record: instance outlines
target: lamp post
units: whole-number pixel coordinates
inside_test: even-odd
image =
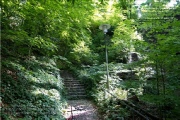
[[[107,44],[106,34],[108,31],[108,30],[111,26],[108,24],[103,24],[98,27],[100,28],[98,29],[103,30],[104,34],[105,43],[105,47],[106,59],[106,68],[107,82],[107,88],[109,91],[109,77],[108,64],[108,57]]]

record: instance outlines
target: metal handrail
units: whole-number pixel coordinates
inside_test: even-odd
[[[121,100],[116,96],[109,92],[110,91],[104,90],[112,96],[119,100],[120,100],[121,104],[125,105],[130,108],[130,110],[134,111],[136,113],[142,117],[146,120],[151,120],[145,116],[133,108],[131,107],[126,103],[122,100]]]
[[[146,120],[152,120],[150,119],[154,120],[158,120],[160,119],[148,113],[142,109],[138,107],[132,103],[129,102],[124,100],[119,99],[118,97],[108,91],[103,88],[102,89],[108,93],[113,97],[119,100],[121,104],[125,105],[126,106],[132,111],[136,113],[136,114],[140,116]],[[144,114],[144,115],[141,113],[142,111]],[[139,110],[136,110],[137,108]],[[135,107],[136,109],[134,109]]]

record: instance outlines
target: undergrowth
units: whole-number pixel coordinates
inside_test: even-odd
[[[23,59],[12,58],[4,59],[2,62],[2,66],[1,70],[2,75],[1,86],[1,118],[7,120],[11,119],[12,120],[25,120],[40,119],[40,120],[44,119],[48,120],[53,119],[63,120],[64,119],[62,115],[62,109],[66,103],[63,97],[63,86],[61,78],[59,74],[59,70],[56,66],[55,60],[44,57],[35,58],[34,56],[29,58]]]
[[[83,69],[76,71],[78,76],[81,81],[85,86],[90,99],[93,99],[98,107],[98,109],[101,114],[102,119],[106,120],[121,119],[124,117],[125,117],[129,116],[129,112],[122,106],[118,103],[117,99],[113,99],[113,97],[108,93],[107,92],[107,85],[106,68],[106,64],[102,64],[102,65],[93,66],[89,67],[83,67]],[[121,99],[126,99],[126,92],[119,87],[121,86],[117,86],[121,84],[122,80],[118,78],[118,77],[113,74],[115,74],[114,72],[119,70],[123,68],[124,66],[121,64],[111,64],[110,62],[109,67],[109,74],[111,74],[109,77],[109,82],[111,91],[115,95]]]
[[[80,71],[76,71],[79,78],[84,84],[87,89],[87,92],[90,98],[94,100],[98,108],[101,113],[104,120],[127,119],[132,118],[133,114],[131,111],[126,109],[126,107],[119,103],[118,100],[124,100],[132,103],[146,111],[151,114],[160,118],[163,116],[170,120],[173,119],[177,119],[177,116],[179,116],[179,98],[176,94],[180,93],[177,91],[172,91],[180,87],[171,82],[175,81],[176,84],[179,81],[172,80],[169,83],[167,80],[166,95],[161,94],[157,94],[157,86],[156,79],[151,78],[154,78],[153,74],[149,76],[149,71],[142,71],[142,69],[136,68],[131,65],[117,64],[113,64],[109,63],[109,91],[107,88],[106,65],[104,64],[101,65],[84,67]],[[147,74],[151,79],[147,80]],[[128,69],[132,67],[134,69]],[[148,67],[145,69],[149,69]],[[153,72],[153,70],[150,71]]]

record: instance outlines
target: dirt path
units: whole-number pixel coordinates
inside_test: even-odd
[[[68,103],[69,105],[67,109],[65,109],[64,118],[65,116],[66,120],[100,120],[98,114],[96,107],[95,107],[91,101],[87,100],[68,100]]]

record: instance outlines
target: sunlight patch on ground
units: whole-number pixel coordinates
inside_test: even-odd
[[[52,89],[48,90],[41,88],[39,88],[37,89],[31,93],[35,95],[42,94],[43,94],[51,98],[52,99],[56,100],[60,100],[60,96],[59,91],[55,90],[57,89]]]
[[[99,120],[97,110],[95,107],[90,101],[86,100],[71,100],[67,102],[69,103],[67,104],[69,104],[66,109],[63,110],[64,117],[67,119],[71,119],[86,120]]]

